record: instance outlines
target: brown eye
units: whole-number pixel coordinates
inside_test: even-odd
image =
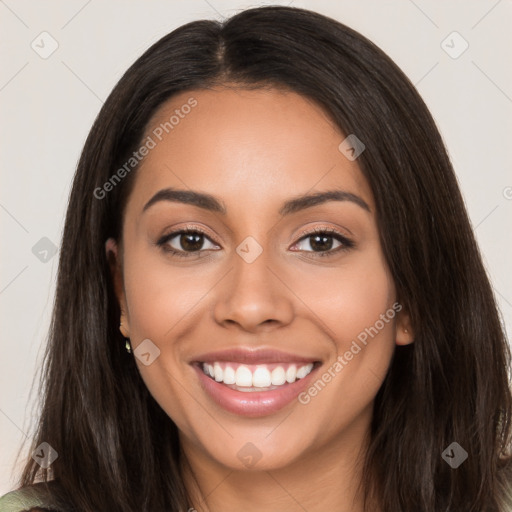
[[[201,249],[204,242],[204,235],[197,233],[183,233],[179,235],[178,243],[186,252],[202,250]]]
[[[299,246],[299,250],[307,252],[312,252],[319,256],[328,256],[337,253],[342,250],[347,250],[355,246],[354,242],[348,239],[348,238],[334,230],[328,229],[317,229],[305,234],[294,246]],[[302,248],[300,248],[300,244],[304,244]]]
[[[187,256],[198,253],[204,250],[219,248],[214,244],[213,244],[207,235],[198,229],[182,229],[184,230],[175,231],[162,237],[157,243],[163,250],[178,256]],[[210,244],[205,247],[205,243]]]

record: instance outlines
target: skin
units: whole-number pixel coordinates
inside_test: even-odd
[[[149,367],[136,360],[140,372],[153,397],[178,426],[181,444],[189,464],[183,474],[197,511],[257,511],[362,512],[361,495],[355,492],[361,476],[361,452],[366,448],[374,398],[386,374],[395,345],[414,341],[408,315],[402,309],[306,406],[295,400],[277,413],[257,418],[242,417],[221,409],[205,394],[189,361],[201,353],[234,347],[273,348],[323,361],[319,376],[350,348],[352,341],[396,303],[395,287],[381,249],[371,190],[355,161],[348,160],[337,147],[345,137],[320,107],[296,93],[274,90],[221,89],[190,91],[177,95],[162,106],[148,125],[147,136],[193,96],[199,104],[146,156],[136,176],[123,219],[122,241],[107,240],[106,250],[114,255],[113,276],[122,312],[122,333],[131,339],[132,349],[148,337],[160,350],[160,354]],[[156,192],[167,187],[199,191],[214,195],[226,206],[226,216],[171,201],[159,201],[142,213],[143,207]],[[278,212],[284,201],[300,195],[336,188],[356,194],[370,206],[370,213],[351,201],[331,201],[282,217]],[[155,244],[163,235],[190,225],[206,230],[202,253],[195,252],[188,258],[174,257]],[[333,229],[355,242],[356,247],[321,258],[303,232],[315,228]],[[249,265],[235,250],[247,236],[252,236],[264,251]],[[253,468],[245,467],[236,454],[249,441],[261,452],[261,458]],[[178,235],[167,243],[184,252]],[[331,252],[341,245],[334,237]]]

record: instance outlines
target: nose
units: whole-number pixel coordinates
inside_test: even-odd
[[[264,251],[256,260],[249,263],[236,253],[233,258],[233,268],[218,286],[214,314],[215,321],[224,327],[236,327],[248,332],[258,332],[271,330],[290,324],[294,314],[293,300],[294,294],[286,284],[286,278],[276,265],[272,265]]]

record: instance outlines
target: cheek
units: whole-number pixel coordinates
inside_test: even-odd
[[[168,264],[164,256],[157,256],[142,250],[133,252],[130,256],[125,259],[124,278],[130,332],[132,336],[160,340],[167,339],[172,331],[184,318],[194,314],[194,309],[209,288],[204,276],[200,279],[198,271],[193,267],[181,267]]]
[[[281,268],[281,272],[299,299],[298,309],[305,305],[302,315],[309,316],[312,323],[325,332],[336,345],[337,354],[341,354],[350,349],[352,341],[357,339],[364,341],[376,338],[388,340],[393,346],[394,320],[384,323],[380,318],[394,303],[395,291],[393,281],[379,247],[370,247],[330,266],[300,265],[293,268]],[[201,265],[179,266],[168,263],[162,255],[144,248],[132,250],[125,260],[125,286],[130,332],[134,342],[147,338],[162,341],[179,337],[184,326],[190,325],[196,315],[204,315],[204,298],[219,279],[217,274],[200,270]],[[297,300],[293,294],[288,298],[292,302]],[[375,325],[379,333],[375,334]]]
[[[141,376],[151,394],[182,431],[188,433],[194,414],[202,414],[200,409],[190,407],[190,395],[183,383],[189,381],[191,369],[183,361],[181,355],[184,336],[198,324],[201,313],[201,299],[210,287],[194,268],[177,267],[167,264],[165,258],[145,249],[132,246],[130,253],[126,252],[124,263],[124,279],[128,319],[133,350],[145,339],[151,340],[160,350],[158,357],[147,366],[136,358],[136,362]]]
[[[333,434],[339,423],[355,417],[371,404],[387,373],[395,345],[395,317],[399,308],[395,301],[395,289],[393,280],[381,252],[377,248],[372,251],[361,252],[348,264],[332,271],[324,282],[320,279],[315,280],[317,285],[314,289],[310,280],[309,306],[328,327],[335,353],[320,372],[318,379],[300,398],[302,404],[309,404],[318,411],[323,411],[331,416],[332,424],[327,430]]]
[[[382,254],[377,247],[354,254],[340,264],[317,272],[305,272],[294,277],[294,289],[318,319],[317,323],[321,322],[340,352],[348,350],[352,341],[377,323],[380,338],[389,338],[393,336],[394,322],[394,312],[389,321],[383,323],[381,316],[393,306],[395,299],[395,287]]]

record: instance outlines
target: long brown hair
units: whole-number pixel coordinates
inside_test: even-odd
[[[180,92],[231,83],[244,87],[285,87],[323,106],[343,133],[357,135],[367,147],[357,160],[375,198],[381,244],[396,286],[398,297],[409,313],[416,338],[411,346],[397,347],[386,378],[375,399],[370,445],[365,461],[364,489],[368,496],[376,496],[385,512],[503,512],[506,486],[510,485],[511,394],[509,385],[510,353],[495,301],[449,158],[431,115],[412,84],[390,58],[366,38],[337,21],[308,10],[273,6],[245,10],[223,22],[201,20],[181,26],[154,44],[126,72],[107,99],[88,136],[73,181],[63,235],[53,316],[44,366],[42,413],[33,447],[47,441],[60,455],[49,470],[42,470],[30,457],[19,483],[26,487],[39,479],[55,481],[51,491],[58,505],[81,511],[186,511],[189,505],[180,470],[182,462],[176,426],[150,395],[138,372],[133,356],[126,353],[119,329],[120,310],[112,286],[104,245],[109,236],[119,239],[123,212],[136,168],[100,199],[96,193],[138,148],[149,120],[162,103]],[[457,469],[450,468],[441,454],[454,441],[468,453],[468,459]]]

